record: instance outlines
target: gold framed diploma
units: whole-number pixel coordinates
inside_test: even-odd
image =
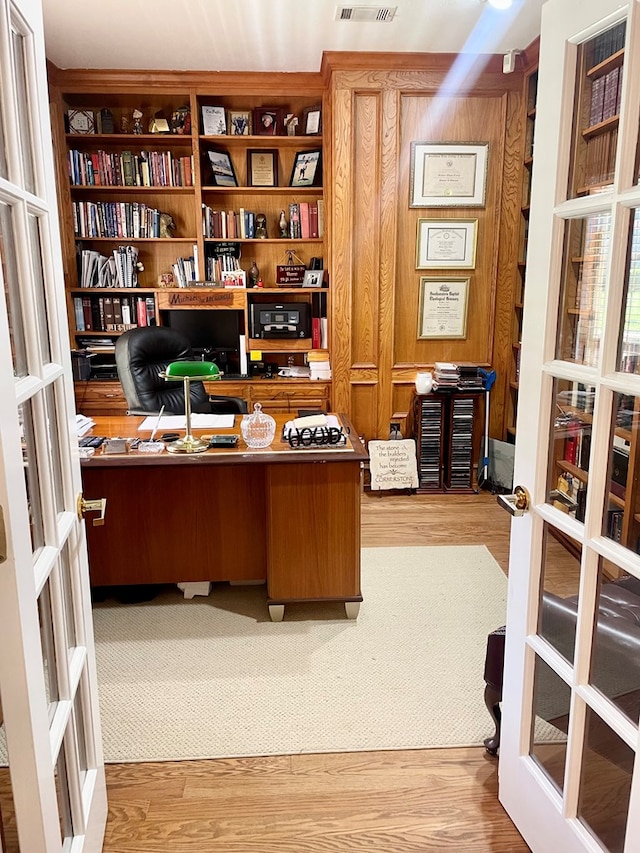
[[[485,205],[488,150],[488,143],[439,143],[411,142],[410,190],[410,207],[426,207],[449,206],[481,207]]]
[[[466,335],[469,278],[439,278],[421,277],[418,320],[418,339],[465,339]]]
[[[418,219],[416,263],[416,269],[471,269],[475,268],[477,233],[477,220],[436,220]]]

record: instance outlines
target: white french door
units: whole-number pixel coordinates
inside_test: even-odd
[[[516,450],[515,482],[530,491],[530,511],[512,522],[502,736],[499,775],[500,800],[533,851],[612,851],[627,853],[640,850],[640,767],[638,763],[640,699],[640,497],[640,0],[548,0],[543,9],[529,231]]]
[[[11,847],[25,853],[101,851],[106,817],[106,794],[100,730],[87,560],[83,523],[78,519],[76,504],[81,488],[59,238],[45,64],[42,16],[39,0],[0,0],[0,401],[0,693],[4,743],[8,759],[15,818],[10,815]]]

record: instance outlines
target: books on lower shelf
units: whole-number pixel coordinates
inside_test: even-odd
[[[80,257],[79,284],[81,288],[95,288],[99,287],[110,288],[116,287],[125,288],[137,287],[138,281],[138,249],[133,246],[118,246],[109,257],[93,250],[82,250]]]
[[[105,296],[74,296],[73,301],[77,332],[97,331],[102,332],[120,332],[139,326],[156,325],[155,297],[151,296],[129,296],[117,294]]]

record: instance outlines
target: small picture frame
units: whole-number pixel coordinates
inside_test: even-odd
[[[238,184],[232,160],[229,152],[221,149],[209,149],[207,152],[210,166],[213,185],[224,187],[237,187]]]
[[[489,143],[446,143],[412,142],[410,158],[410,207],[485,207],[485,202]]]
[[[265,136],[270,136],[281,135],[283,130],[283,116],[281,108],[277,107],[261,107],[253,109],[253,127],[254,135]]]
[[[278,149],[247,149],[247,185],[253,187],[278,187]]]
[[[321,106],[317,105],[309,108],[305,108],[303,115],[303,124],[304,134],[311,136],[320,135],[322,131],[322,113]]]
[[[417,339],[466,339],[469,278],[442,278],[420,277],[420,284]]]
[[[70,134],[88,135],[96,133],[96,127],[95,116],[92,110],[71,109],[67,111],[68,128]]]
[[[222,272],[222,283],[225,288],[246,288],[246,271],[242,270],[235,270],[231,271],[226,271]]]
[[[416,269],[474,269],[476,261],[477,220],[443,220],[419,219],[417,225],[417,240]]]
[[[202,131],[203,135],[208,136],[226,135],[227,131],[225,109],[221,106],[202,106]]]
[[[308,187],[320,185],[322,176],[321,157],[322,152],[321,149],[314,149],[296,152],[289,185],[292,187]]]
[[[228,122],[229,134],[235,136],[244,136],[252,134],[252,128],[251,113],[248,111],[229,111],[228,116]]]
[[[319,270],[307,269],[304,274],[304,277],[302,285],[304,287],[322,287],[324,275],[324,270],[320,269]]]

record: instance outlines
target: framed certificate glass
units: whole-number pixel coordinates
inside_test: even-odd
[[[469,278],[435,278],[421,277],[417,335],[418,339],[466,339],[466,331]]]
[[[486,183],[488,155],[488,144],[411,142],[410,192],[409,207],[427,207],[448,206],[481,207],[485,205]]]
[[[475,265],[477,220],[436,220],[418,219],[416,269],[473,269]]]

